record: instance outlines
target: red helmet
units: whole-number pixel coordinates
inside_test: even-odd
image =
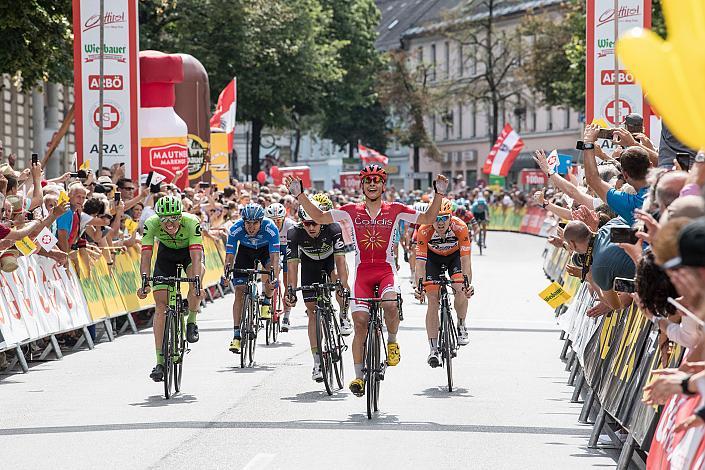
[[[361,181],[368,176],[380,176],[385,184],[387,180],[387,174],[385,170],[380,166],[375,164],[370,165],[366,166],[360,171],[359,176]]]

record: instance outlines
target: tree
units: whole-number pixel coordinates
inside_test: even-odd
[[[420,165],[420,150],[424,148],[430,158],[435,159],[440,158],[440,152],[429,135],[425,123],[425,117],[433,113],[434,96],[429,85],[429,66],[423,63],[419,64],[412,70],[409,66],[409,58],[404,50],[388,52],[387,67],[380,77],[378,84],[381,101],[389,110],[389,114],[397,121],[393,132],[403,145],[411,146],[413,151],[413,170],[418,173]]]
[[[342,46],[340,50],[340,65],[344,72],[343,80],[331,82],[322,105],[321,133],[323,137],[329,138],[336,144],[342,146],[349,144],[350,154],[358,141],[381,150],[386,147],[387,136],[386,115],[385,110],[379,101],[375,87],[376,80],[382,69],[383,63],[381,55],[375,48],[376,30],[381,16],[374,0],[321,0],[322,5],[332,12],[332,20],[329,26],[328,35],[330,42],[338,41]]]
[[[528,49],[521,73],[523,80],[529,88],[539,96],[542,104],[549,106],[564,106],[583,111],[585,107],[586,39],[586,28],[585,21],[586,9],[585,0],[568,0],[561,6],[560,17],[553,17],[548,13],[538,13],[527,16],[522,23],[521,31],[532,38],[532,46]],[[666,33],[660,0],[652,0],[652,29],[664,38]]]
[[[4,39],[0,51],[0,73],[6,73],[11,75],[16,86],[21,89],[30,89],[42,81],[62,82],[71,80],[73,67],[71,0],[24,0],[20,1],[0,3],[0,33]]]

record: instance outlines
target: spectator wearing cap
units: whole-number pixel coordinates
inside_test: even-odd
[[[640,147],[628,147],[620,154],[620,162],[623,180],[636,190],[636,194],[632,194],[612,188],[600,178],[598,167],[595,156],[594,145],[597,139],[599,126],[587,125],[584,134],[584,144],[592,147],[584,150],[584,159],[587,184],[595,191],[596,195],[608,204],[613,211],[630,225],[634,223],[634,210],[642,207],[648,193],[649,187],[646,177],[651,164],[648,153]]]
[[[622,221],[618,218],[610,221],[598,229],[595,234],[585,222],[577,220],[570,221],[565,227],[563,237],[572,251],[586,255],[586,263],[582,271],[587,274],[586,278],[596,290],[601,301],[598,305],[589,310],[587,314],[592,317],[599,316],[624,307],[630,304],[632,300],[629,294],[620,294],[613,290],[614,278],[619,277],[631,279],[635,274],[635,264],[628,254],[621,248],[610,240],[610,231],[613,226],[622,225]]]

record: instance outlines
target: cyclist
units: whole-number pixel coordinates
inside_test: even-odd
[[[379,294],[384,300],[395,300],[399,291],[395,273],[391,238],[399,220],[403,219],[410,223],[428,224],[434,221],[440,207],[441,199],[448,187],[448,179],[441,175],[437,175],[434,185],[436,196],[427,212],[421,213],[401,203],[390,203],[382,200],[387,180],[387,173],[382,167],[373,164],[365,167],[359,172],[361,189],[364,196],[364,202],[357,204],[346,204],[335,210],[321,211],[303,192],[303,185],[300,179],[286,178],[286,185],[312,219],[321,224],[328,224],[345,220],[353,229],[353,236],[356,253],[356,268],[355,282],[352,293],[353,297],[374,298],[374,290],[377,286]],[[350,391],[357,396],[364,396],[363,366],[364,346],[366,338],[369,313],[369,306],[364,303],[354,302],[351,306],[355,332],[352,349],[355,371],[355,378],[350,384]],[[384,302],[382,306],[388,333],[387,356],[388,366],[396,366],[400,360],[400,349],[396,338],[399,325],[399,313],[395,302]]]
[[[442,266],[446,267],[454,283],[463,284],[465,276],[470,283],[472,279],[471,260],[471,243],[467,225],[460,219],[452,216],[452,207],[450,202],[444,199],[435,222],[430,225],[423,225],[418,228],[417,249],[417,286],[421,287],[421,281],[441,280]],[[436,347],[439,329],[439,286],[432,285],[417,290],[417,297],[422,298],[424,289],[428,297],[428,303],[426,319],[426,327],[431,351],[428,358],[428,364],[432,367],[439,367],[440,357]],[[459,295],[457,286],[451,285],[455,295],[455,308],[458,319],[458,345],[467,345],[469,340],[465,322],[469,299],[473,293],[472,287],[462,288],[464,295]]]
[[[349,289],[347,268],[345,258],[345,245],[343,241],[341,228],[337,223],[318,225],[300,206],[299,213],[301,223],[290,229],[288,234],[287,259],[290,269],[288,279],[288,288],[293,289],[297,287],[299,263],[301,266],[301,286],[308,286],[314,283],[323,282],[322,272],[327,273],[331,280],[339,278],[344,289]],[[317,346],[315,309],[316,303],[316,292],[312,290],[305,290],[302,292],[308,316],[308,333],[311,350],[314,361],[312,379],[318,382],[323,380]],[[341,333],[347,336],[353,331],[349,320],[341,307]],[[291,292],[286,295],[285,301],[288,306],[295,307],[297,299],[295,293]],[[332,205],[327,206],[319,203],[318,207],[329,209]]]
[[[406,234],[409,241],[408,244],[410,252],[409,261],[412,283],[415,278],[415,266],[416,262],[415,249],[417,234],[418,224],[410,223]],[[429,206],[428,203],[422,202],[416,202],[413,207],[417,212],[426,212]]]
[[[478,223],[482,234],[483,246],[481,247],[486,248],[486,243],[487,229],[489,221],[489,206],[486,200],[482,195],[478,195],[471,207],[471,211],[474,217]]]
[[[265,216],[273,221],[277,227],[280,235],[280,257],[282,266],[283,278],[283,286],[288,285],[287,280],[287,274],[288,270],[286,257],[287,247],[287,236],[288,230],[297,224],[291,218],[287,217],[286,208],[280,203],[273,203],[265,208]],[[284,313],[281,324],[281,332],[288,332],[290,322],[289,321],[290,307],[284,304]]]
[[[471,231],[473,236],[476,236],[479,231],[479,225],[476,219],[471,211],[467,210],[465,206],[459,205],[454,211],[453,215],[465,222],[467,226]]]
[[[147,219],[144,224],[144,233],[141,241],[142,245],[140,272],[150,277],[153,249],[155,240],[159,241],[156,260],[154,267],[154,276],[175,277],[181,274],[177,270],[177,265],[184,266],[188,277],[202,276],[204,270],[203,243],[200,222],[197,216],[187,213],[182,213],[182,200],[175,196],[164,196],[157,200],[154,209],[156,213]],[[164,358],[162,354],[162,342],[168,302],[168,285],[154,285],[155,312],[153,326],[157,360],[157,364],[149,375],[156,382],[162,381],[164,376]],[[188,342],[195,343],[200,339],[196,319],[200,303],[201,293],[191,286],[188,293],[188,313],[186,334]],[[150,290],[148,286],[144,291],[140,287],[137,292],[138,298],[145,299]]]
[[[263,276],[264,294],[265,298],[261,306],[260,318],[264,319],[271,318],[271,299],[280,271],[280,243],[279,232],[274,222],[264,216],[264,209],[259,204],[249,203],[241,210],[241,219],[237,220],[230,229],[226,247],[225,272],[227,277],[229,271],[233,264],[235,269],[253,269],[259,261],[267,270],[274,269],[274,278],[270,279],[268,275]],[[233,305],[234,335],[229,347],[230,351],[236,354],[240,352],[241,339],[240,324],[243,306],[244,293],[248,276],[240,274],[234,274],[235,298]]]

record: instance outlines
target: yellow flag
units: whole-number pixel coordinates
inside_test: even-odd
[[[63,190],[61,190],[58,198],[57,205],[61,205],[66,202],[69,202],[69,197],[67,193]]]
[[[598,119],[593,119],[593,120],[591,124],[593,125],[597,125],[601,128],[608,128],[610,127],[604,119],[600,118]]]
[[[564,291],[562,287],[556,282],[552,282],[548,287],[539,293],[539,296],[553,308],[555,309],[569,300],[570,300],[571,296],[568,292]]]
[[[87,159],[80,165],[79,170],[86,170],[86,171],[90,169],[90,159]]]
[[[23,239],[16,241],[15,246],[23,255],[27,256],[31,254],[36,250],[37,246],[29,237],[24,237]]]
[[[130,234],[132,234],[137,230],[138,226],[138,222],[135,221],[131,218],[127,218],[125,221],[125,227],[129,233]]]

